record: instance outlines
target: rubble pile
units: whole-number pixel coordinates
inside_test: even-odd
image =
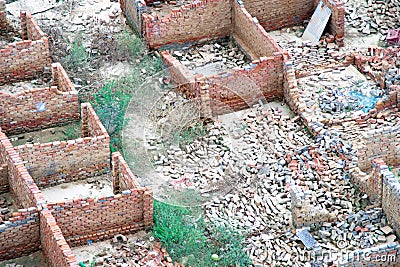
[[[332,70],[327,70],[319,74],[306,77],[299,79],[299,86],[303,91],[301,98],[309,109],[321,121],[328,121],[335,118],[342,119],[348,116],[359,116],[367,112],[374,107],[376,102],[383,98],[386,93],[382,90],[374,83],[349,71],[349,69],[344,67]]]
[[[154,158],[157,171],[164,176],[172,179],[172,183],[175,180],[181,181],[188,180],[189,187],[194,187],[202,190],[211,188],[221,182],[225,182],[226,174],[232,155],[230,148],[227,132],[218,124],[212,124],[207,126],[207,134],[201,140],[197,140],[181,147],[178,145],[172,145],[163,153],[159,153]],[[156,144],[160,145],[160,141],[155,138],[151,142],[150,151]]]
[[[344,52],[340,52],[338,46],[332,42],[328,43],[325,40],[313,45],[310,41],[304,41],[298,38],[290,40],[282,40],[278,41],[278,44],[287,51],[290,53],[291,59],[295,68],[296,72],[307,73],[313,72],[317,69],[321,68],[325,68],[332,65],[336,65],[345,58],[346,54]]]
[[[200,46],[193,46],[184,48],[179,51],[173,51],[172,55],[179,59],[181,63],[191,70],[204,66],[211,63],[218,64],[221,70],[228,69],[243,68],[251,62],[246,56],[235,44],[232,40],[221,40]]]
[[[358,29],[358,31],[366,35],[373,34],[381,33],[381,40],[384,41],[386,37],[388,30],[400,28],[399,20],[397,16],[400,11],[400,3],[395,0],[382,1],[384,0],[370,1],[360,1],[348,0],[345,4],[345,8],[346,12],[345,16],[347,24],[354,28]]]
[[[157,266],[173,266],[172,261],[165,249],[160,246],[162,245],[146,235],[137,238],[131,237],[127,237],[123,235],[117,235],[111,240],[112,248],[105,248],[101,251],[97,253],[92,262],[90,260],[80,263],[87,264],[91,266],[125,267]]]
[[[396,237],[393,233],[393,231],[388,224],[386,217],[383,213],[381,208],[369,208],[371,209],[361,210],[356,213],[352,213],[344,220],[333,223],[324,223],[321,228],[316,231],[316,240],[322,245],[334,244],[341,249],[345,249],[349,250],[369,248],[377,245],[381,243],[392,242],[396,241]]]

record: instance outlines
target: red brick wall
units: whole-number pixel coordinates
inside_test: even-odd
[[[261,58],[260,61],[253,61],[254,67],[248,70],[245,69],[228,71],[214,76],[205,77],[205,81],[210,85],[209,90],[209,94],[211,102],[211,108],[213,115],[221,114],[246,108],[256,103],[263,97],[269,101],[283,97],[283,57],[278,54],[275,57]]]
[[[82,131],[82,136],[85,137],[97,137],[104,136],[108,138],[109,139],[108,133],[107,132],[96,113],[92,107],[90,103],[83,103],[81,106]]]
[[[176,59],[164,51],[162,54],[163,59],[170,68],[171,79],[173,79],[176,84],[189,83],[185,90],[185,94],[190,97],[199,99],[203,116],[222,114],[246,108],[256,103],[263,98],[268,100],[272,100],[283,97],[284,89],[283,54],[277,53],[271,57],[262,57],[258,60],[252,61],[252,67],[238,70],[229,70],[213,76],[207,76],[199,75],[195,76],[193,81],[193,76],[187,68]]]
[[[81,199],[77,199],[69,201],[53,203],[48,203],[47,207],[53,210],[52,212],[68,243],[73,246],[86,244],[89,239],[95,242],[100,240],[112,238],[116,234],[124,234],[133,233],[151,226],[153,221],[153,200],[151,188],[142,188],[126,190],[119,194],[112,196],[95,199],[91,198]]]
[[[21,209],[14,213],[7,223],[8,224],[0,224],[0,261],[14,258],[22,256],[38,250],[40,246],[39,215],[36,208],[30,208],[29,210]]]
[[[196,3],[192,3],[172,10],[171,14],[168,17],[162,18],[148,14],[143,14],[143,36],[147,43],[152,48],[158,48],[164,45],[177,43],[181,43],[205,40],[215,39],[231,35],[232,27],[232,4],[231,0],[201,0]]]
[[[113,183],[114,193],[118,193],[124,190],[133,189],[139,188],[140,186],[137,180],[137,177],[133,174],[120,152],[116,152],[112,154],[112,171]]]
[[[329,32],[335,36],[341,45],[343,44],[345,19],[345,11],[344,2],[341,0],[323,0],[324,4],[325,4],[329,7],[332,12],[332,15],[328,25],[328,32]],[[319,1],[317,0],[316,1],[317,5]]]
[[[36,21],[29,12],[23,11],[22,10],[20,15],[21,19],[21,26],[22,36],[24,40],[30,40],[34,41],[39,40],[43,38],[47,38],[45,34],[43,32],[38,25]]]
[[[1,164],[0,162],[0,194],[2,193],[9,192],[8,174],[8,169],[7,164]]]
[[[7,137],[4,133],[0,131],[0,163],[7,164],[10,190],[18,205],[25,208],[31,207],[41,203],[45,202],[44,196],[42,194],[25,167],[18,153],[14,149],[11,143]]]
[[[267,31],[271,31],[279,29],[284,27],[302,23],[306,19],[310,18],[313,13],[316,6],[315,1],[309,0],[294,0],[290,1],[274,0],[267,1],[261,0],[243,0],[244,6],[251,15],[257,17],[260,23],[265,29]]]
[[[34,130],[40,128],[50,127],[56,125],[79,119],[79,113],[78,94],[62,66],[58,63],[52,64],[53,86],[49,88],[36,88],[15,94],[9,94],[0,91],[0,126],[4,132],[11,134]],[[44,111],[38,110],[37,105],[44,102],[45,106]]]
[[[61,230],[57,224],[53,216],[49,210],[42,210],[40,213],[40,239],[43,253],[51,267],[77,267],[78,265],[75,256],[72,252],[69,246],[65,240],[62,234]]]
[[[6,7],[6,2],[5,0],[1,0],[0,3],[0,29],[5,29],[7,26],[7,20],[5,11]]]
[[[0,50],[0,85],[20,80],[31,78],[37,71],[42,71],[44,67],[50,65],[50,56],[48,40],[46,36],[42,32],[38,30],[37,24],[30,14],[21,12],[21,24],[23,39],[25,40],[9,44]],[[30,39],[25,38],[34,38],[34,40]]]
[[[379,158],[381,158],[384,162],[390,166],[396,166],[400,164],[400,158],[397,157],[399,148],[398,149],[400,128],[398,125],[393,127],[386,127],[376,130],[371,130],[364,134],[363,134],[361,142],[357,146],[357,150],[358,164],[359,168],[363,171],[367,171],[371,170],[372,166],[372,160]]]
[[[233,5],[233,18],[234,24],[233,35],[235,39],[244,50],[249,54],[252,59],[257,59],[264,56],[272,56],[276,52],[281,52],[280,48],[274,40],[267,33],[257,20],[253,20],[252,16],[248,13],[246,9],[235,1]]]
[[[161,54],[163,61],[167,66],[170,77],[177,87],[179,87],[179,90],[189,98],[195,98],[199,96],[199,92],[195,84],[195,77],[184,65],[179,62],[179,60],[170,55],[167,51],[162,51]]]
[[[257,17],[257,18],[266,31],[274,31],[289,26],[300,24],[305,20],[311,18],[311,17],[319,2],[319,0],[311,1],[313,0],[297,0],[289,1],[273,0],[269,1],[257,0],[243,0],[244,6],[251,15]],[[341,42],[344,35],[344,3],[339,0],[323,0],[324,3],[332,10],[332,16],[328,25],[328,31],[336,36]]]
[[[41,143],[23,145],[15,148],[15,151],[18,152],[25,163],[27,168],[39,187],[45,187],[74,180],[78,180],[98,175],[103,174],[110,170],[110,153],[109,144],[110,140],[108,135],[90,104],[84,103],[82,106],[82,125],[87,125],[81,134],[86,137],[65,141],[56,141],[51,143],[39,144]]]

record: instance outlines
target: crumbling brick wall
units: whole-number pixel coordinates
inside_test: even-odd
[[[40,244],[39,215],[36,208],[30,208],[28,209],[21,209],[13,213],[11,218],[6,222],[0,224],[0,261],[20,257],[35,251],[39,250]]]
[[[283,57],[278,53],[272,57],[263,57],[259,60],[253,61],[251,68],[247,68],[239,70],[233,70],[224,72],[217,75],[205,77],[205,81],[209,84],[209,96],[211,103],[211,108],[213,115],[236,111],[253,105],[264,98],[268,101],[278,99],[283,97]]]
[[[77,267],[78,265],[76,258],[63,236],[61,230],[57,224],[53,216],[49,210],[42,210],[40,213],[40,238],[42,250],[50,266],[65,267]]]
[[[191,71],[182,64],[181,65],[180,61],[171,55],[166,51],[162,51],[161,56],[164,63],[168,68],[167,72],[172,80],[179,89],[186,97],[191,98],[198,98],[200,93],[196,86],[195,77]]]
[[[312,1],[308,0],[280,1],[282,0],[263,1],[261,0],[243,0],[244,6],[252,16],[255,16],[266,31],[274,31],[285,27],[302,24],[304,20],[310,19],[319,2],[319,0]],[[327,5],[332,11],[332,16],[328,25],[328,31],[336,36],[340,39],[344,37],[344,17],[345,11],[343,2],[339,0],[323,0],[323,3]]]
[[[0,126],[7,134],[12,134],[35,130],[39,128],[44,128],[65,123],[79,119],[79,114],[78,93],[60,63],[54,63],[52,66],[52,75],[53,77],[52,86],[47,88],[36,88],[28,90],[15,94],[6,93],[0,91]]]
[[[249,56],[254,60],[264,57],[272,56],[276,52],[282,52],[281,48],[278,45],[271,36],[269,36],[262,26],[261,26],[257,20],[251,17],[251,16],[243,6],[234,1],[233,8],[233,36],[238,43]]]
[[[362,172],[359,167],[354,168],[350,170],[350,176],[353,183],[357,186],[360,191],[366,193],[371,201],[372,202],[381,205],[382,203],[382,171],[387,170],[387,167],[383,160],[378,158],[372,161],[372,171],[369,173]]]
[[[400,232],[400,187],[399,178],[394,176],[393,173],[387,169],[381,172],[382,186],[382,207],[390,223],[398,235]]]
[[[42,194],[32,178],[29,174],[20,157],[18,153],[14,149],[11,143],[5,134],[0,130],[0,164],[6,164],[8,171],[8,181],[10,190],[18,205],[24,208],[32,207],[45,202],[44,196]]]
[[[269,101],[282,98],[284,93],[283,58],[283,54],[277,52],[271,57],[261,57],[260,60],[254,60],[250,66],[243,69],[235,70],[228,70],[212,76],[204,76],[200,74],[195,76],[180,62],[164,51],[162,54],[163,59],[170,68],[171,78],[178,84],[187,84],[184,90],[185,95],[191,98],[198,98],[203,117],[208,117],[211,115],[216,115],[243,109],[255,104],[260,100],[265,99]]]
[[[151,189],[142,187],[137,189],[125,190],[121,194],[95,199],[91,198],[77,199],[69,201],[53,203],[48,203],[48,208],[53,210],[53,214],[66,239],[71,246],[81,245],[86,244],[89,239],[94,242],[112,237],[117,234],[126,234],[133,233],[151,226],[153,221],[152,216],[152,209],[153,201]]]
[[[363,137],[361,142],[357,146],[357,150],[358,164],[359,168],[363,171],[371,170],[372,166],[372,160],[378,158],[382,158],[384,162],[390,166],[396,166],[400,164],[399,158],[397,155],[399,150],[400,124],[392,127],[386,127],[375,130],[371,130],[367,133],[363,133]]]
[[[260,23],[265,29],[267,31],[271,31],[280,29],[284,27],[301,24],[305,20],[310,18],[316,8],[315,1],[309,0],[300,0],[288,1],[274,0],[270,1],[256,0],[244,0],[244,6],[248,11],[251,15],[257,17]]]
[[[26,79],[32,78],[34,74],[40,71],[43,71],[43,68],[50,65],[50,56],[48,38],[43,33],[30,13],[26,12],[21,12],[21,25],[23,41],[15,42],[7,45],[0,50],[0,85]]]
[[[372,161],[372,172],[368,175],[362,172],[357,168],[351,172],[353,182],[359,186],[360,191],[366,193],[372,201],[374,201],[380,205],[385,213],[390,223],[398,234],[400,230],[400,212],[399,208],[400,204],[400,185],[399,178],[394,175],[389,169],[385,162],[382,159],[378,158]]]
[[[58,141],[42,144],[39,143],[22,145],[15,148],[24,161],[27,168],[39,187],[45,187],[57,184],[86,178],[106,173],[110,170],[110,149],[109,147],[110,139],[106,131],[102,125],[97,115],[89,103],[85,103],[81,105],[82,129],[82,137],[74,140]]]
[[[182,6],[179,8],[172,9],[171,14],[167,17],[161,18],[156,15],[147,14],[143,14],[143,36],[147,43],[152,48],[158,48],[165,45],[172,44],[217,39],[231,35],[232,27],[232,0],[201,0]]]
[[[345,11],[344,2],[341,0],[322,0],[325,5],[329,7],[329,8],[332,12],[332,14],[327,26],[327,31],[335,36],[336,39],[339,45],[343,45],[344,37],[345,15]],[[314,5],[317,6],[319,2],[319,0],[315,0],[316,4]]]
[[[2,193],[9,192],[8,174],[8,169],[7,164],[1,164],[0,162],[0,194]]]

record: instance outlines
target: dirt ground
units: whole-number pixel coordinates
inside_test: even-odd
[[[74,122],[58,127],[54,127],[32,132],[27,132],[22,134],[14,135],[9,137],[13,145],[14,146],[18,146],[26,144],[41,143],[46,143],[50,142],[59,141],[73,140],[81,137],[81,122]]]
[[[0,262],[0,267],[49,267],[49,266],[46,262],[44,256],[41,251],[38,251],[22,257],[6,261],[4,261]]]
[[[157,266],[157,260],[163,260],[163,257],[157,248],[158,244],[155,243],[151,233],[148,233],[141,231],[131,235],[121,236],[122,235],[116,236],[112,239],[100,242],[88,244],[88,245],[72,248],[72,252],[76,255],[77,262],[92,266],[123,266],[127,267],[152,266]],[[154,261],[150,259],[154,255],[156,259]],[[118,240],[120,240],[118,243],[113,243]],[[126,241],[121,241],[123,238]]]
[[[66,199],[71,199],[82,198],[87,197],[94,198],[113,195],[112,181],[110,175],[106,174],[106,175],[97,176],[82,180],[68,183],[66,183],[55,186],[42,189],[41,190],[46,199],[50,202],[62,201]]]

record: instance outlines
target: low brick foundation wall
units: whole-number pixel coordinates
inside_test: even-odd
[[[400,232],[400,185],[399,178],[393,175],[394,174],[387,169],[381,172],[381,176],[383,181],[382,184],[382,207],[389,221],[398,235]]]
[[[86,244],[89,239],[95,242],[100,240],[112,238],[115,234],[130,234],[147,228],[151,226],[153,222],[153,198],[151,188],[145,187],[140,187],[135,177],[119,153],[113,153],[113,183],[118,186],[113,191],[124,190],[119,194],[95,199],[93,198],[77,199],[54,203],[48,203],[47,206],[52,212],[68,243],[73,246]]]
[[[78,265],[75,256],[72,252],[69,246],[65,240],[62,234],[61,230],[57,224],[53,216],[49,210],[42,210],[40,213],[40,239],[43,253],[51,267],[77,267]]]
[[[253,61],[251,67],[238,70],[228,70],[212,76],[193,75],[187,68],[176,59],[170,55],[166,50],[161,53],[164,63],[170,68],[170,73],[171,77],[185,95],[191,98],[197,98],[201,107],[202,115],[205,117],[218,115],[240,110],[256,104],[260,100],[265,99],[269,101],[282,98],[284,94],[283,54],[277,52],[273,57],[262,57],[258,60]]]
[[[158,48],[165,45],[172,44],[216,39],[231,35],[232,23],[231,0],[201,0],[196,2],[172,9],[170,15],[164,18],[160,18],[157,14],[143,14],[142,17],[143,36],[147,43],[152,48]]]
[[[242,49],[246,53],[254,60],[258,59],[262,57],[266,57],[273,56],[275,52],[282,52],[282,50],[271,36],[269,36],[265,30],[260,24],[257,19],[253,18],[245,8],[240,3],[239,5],[237,1],[233,1],[233,36],[234,38]]]
[[[135,175],[132,172],[120,152],[116,152],[112,154],[112,169],[113,185],[114,193],[116,194],[121,192],[122,191],[132,189],[140,188],[140,185],[137,180]]]
[[[5,134],[0,130],[0,164],[3,165],[3,164],[7,165],[8,173],[8,180],[10,191],[15,199],[18,205],[24,208],[34,207],[40,204],[45,202],[44,196],[41,192],[28,172],[21,159],[18,153],[14,149],[11,143]]]
[[[36,208],[30,208],[28,209],[21,209],[13,213],[12,217],[7,221],[3,223],[0,223],[0,261],[20,257],[39,250],[40,246],[39,214]]]
[[[41,143],[21,145],[15,148],[16,154],[18,152],[30,174],[35,180],[37,184],[41,188],[71,181],[79,180],[98,175],[104,174],[110,171],[110,150],[109,146],[110,140],[109,136],[100,121],[92,106],[88,103],[81,104],[82,130],[82,137],[74,140],[62,141],[40,144]]]
[[[358,165],[361,170],[366,171],[371,170],[372,166],[372,160],[377,158],[381,158],[385,163],[391,166],[396,166],[400,164],[400,160],[397,156],[399,152],[399,147],[395,144],[399,144],[400,128],[399,124],[393,127],[386,127],[376,130],[371,130],[364,134],[363,135],[363,139],[361,143],[357,145],[357,149]]]
[[[32,78],[34,74],[40,71],[43,71],[43,68],[50,65],[50,56],[48,39],[38,26],[31,14],[27,12],[21,12],[21,28],[23,41],[8,44],[0,50],[0,85],[26,79]]]
[[[48,88],[35,88],[15,94],[4,93],[0,91],[0,127],[8,134],[14,134],[53,126],[78,120],[80,116],[79,114],[78,93],[60,63],[54,63],[52,66],[52,73],[53,79],[52,86]]]

